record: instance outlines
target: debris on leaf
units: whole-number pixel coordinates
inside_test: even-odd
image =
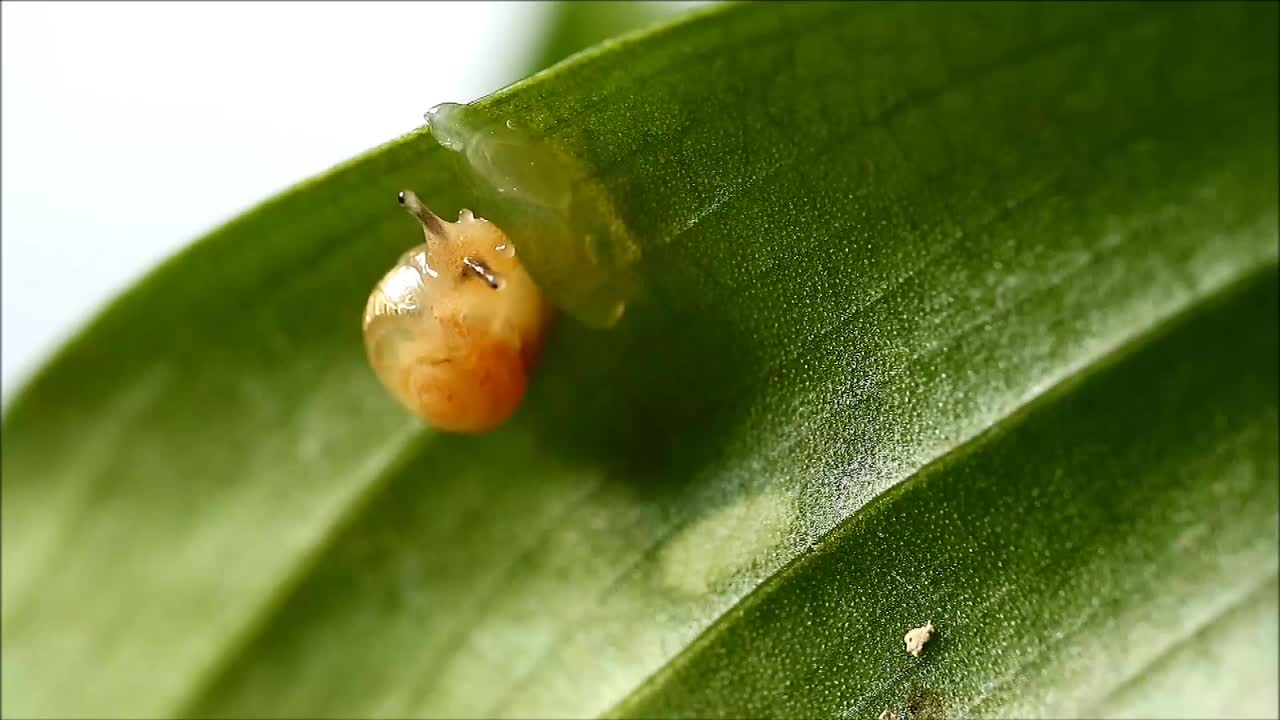
[[[897,713],[891,709],[885,709],[878,715],[878,720],[899,720],[899,717]]]
[[[933,635],[935,628],[930,620],[923,626],[914,628],[907,632],[904,637],[904,641],[907,652],[915,657],[920,657],[924,646]]]

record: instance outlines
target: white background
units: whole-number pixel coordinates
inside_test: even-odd
[[[423,111],[439,101],[471,101],[523,76],[551,6],[543,3],[235,3],[4,3],[2,13],[0,200],[0,334],[1,395],[7,400],[15,388],[51,351],[118,291],[197,236],[292,184],[421,125]]]

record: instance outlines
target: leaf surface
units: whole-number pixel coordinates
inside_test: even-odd
[[[468,204],[448,153],[422,131],[381,147],[246,214],[176,256],[107,309],[17,396],[3,419],[3,714],[278,716],[705,714],[877,715],[882,708],[1008,715],[1220,708],[1227,685],[1215,682],[1180,706],[1159,703],[1209,656],[1224,675],[1274,658],[1276,540],[1277,13],[1275,4],[759,4],[724,6],[589,52],[484,100],[476,107],[569,147],[607,191],[642,250],[641,292],[616,330],[591,331],[566,320],[556,325],[525,404],[508,426],[480,438],[424,431],[385,395],[364,363],[358,322],[369,288],[421,231],[393,205],[397,190],[413,188],[444,216]],[[901,633],[930,614],[942,630],[919,663],[900,652]],[[1251,646],[1221,649],[1252,623],[1264,624]]]

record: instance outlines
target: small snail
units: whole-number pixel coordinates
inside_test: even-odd
[[[456,224],[442,220],[423,205],[413,192],[399,194],[399,201],[423,226],[426,242],[407,251],[371,292],[363,317],[363,333],[369,362],[380,381],[399,401],[427,424],[446,431],[476,433],[496,428],[514,412],[524,395],[528,376],[538,356],[552,313],[541,292],[516,256],[515,247],[499,227],[462,209]]]

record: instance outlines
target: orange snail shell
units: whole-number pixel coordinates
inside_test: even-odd
[[[499,227],[463,209],[457,223],[445,222],[426,209],[412,192],[400,193],[401,203],[422,222],[427,242],[409,250],[373,289],[364,312],[363,331],[369,363],[382,384],[407,408],[427,424],[446,431],[474,433],[493,429],[510,417],[523,399],[529,374],[539,354],[552,314],[542,294],[518,259],[513,245]]]

